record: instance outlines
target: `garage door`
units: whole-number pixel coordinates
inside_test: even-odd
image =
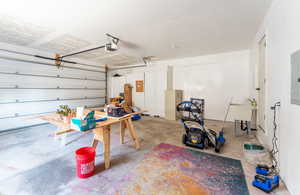
[[[74,108],[78,106],[94,107],[104,105],[106,94],[105,90],[106,82],[105,72],[104,68],[90,68],[82,66],[65,65],[59,69],[49,62],[42,61],[18,59],[4,56],[0,56],[0,131],[4,131],[44,123],[41,121],[24,120],[31,115],[55,112],[59,105],[68,105]]]

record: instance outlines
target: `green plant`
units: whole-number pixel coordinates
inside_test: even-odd
[[[255,107],[257,106],[257,102],[255,98],[249,99],[251,98],[248,99],[252,106]]]
[[[66,117],[72,114],[74,111],[72,111],[72,109],[67,105],[60,105],[59,108],[56,113],[62,116],[66,116]]]

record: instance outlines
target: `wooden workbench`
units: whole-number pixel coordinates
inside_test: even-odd
[[[99,142],[103,143],[104,157],[105,167],[107,170],[110,166],[110,137],[111,125],[116,123],[120,123],[120,143],[123,144],[124,142],[125,130],[128,129],[133,140],[137,150],[141,147],[134,127],[131,119],[132,115],[139,114],[147,111],[142,111],[129,114],[122,117],[109,117],[105,112],[95,111],[95,119],[105,117],[109,118],[105,121],[99,122],[96,123],[96,128],[91,130],[83,131],[78,132],[85,132],[94,131],[94,137],[92,142],[92,146],[96,148]],[[48,122],[58,127],[58,129],[55,133],[55,136],[61,135],[65,135],[68,133],[70,132],[79,131],[70,128],[70,124],[65,123],[58,114],[54,114],[41,115],[28,118],[26,119],[40,119]],[[89,112],[95,109],[86,109],[85,112]],[[64,140],[66,137],[64,136]]]

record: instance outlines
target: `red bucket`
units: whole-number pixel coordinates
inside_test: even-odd
[[[95,153],[96,155],[95,148],[93,147],[84,147],[77,150],[76,149],[75,155],[76,153],[77,169],[77,176],[80,178],[86,178],[91,176],[94,174],[95,164]]]

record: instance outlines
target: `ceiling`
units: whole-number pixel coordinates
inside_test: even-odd
[[[119,52],[110,53],[100,50],[80,55],[78,57],[95,61],[101,64],[118,65],[116,66],[135,64],[141,62],[141,58],[147,56],[154,56],[158,59],[169,59],[203,55],[245,49],[249,48],[256,32],[272,0],[150,0],[91,0],[85,1],[63,0],[28,0],[24,1],[14,0],[8,0],[1,3],[0,12],[0,40],[7,43],[29,47],[62,54],[78,51],[107,43],[108,41],[104,33],[109,33],[121,39]]]

